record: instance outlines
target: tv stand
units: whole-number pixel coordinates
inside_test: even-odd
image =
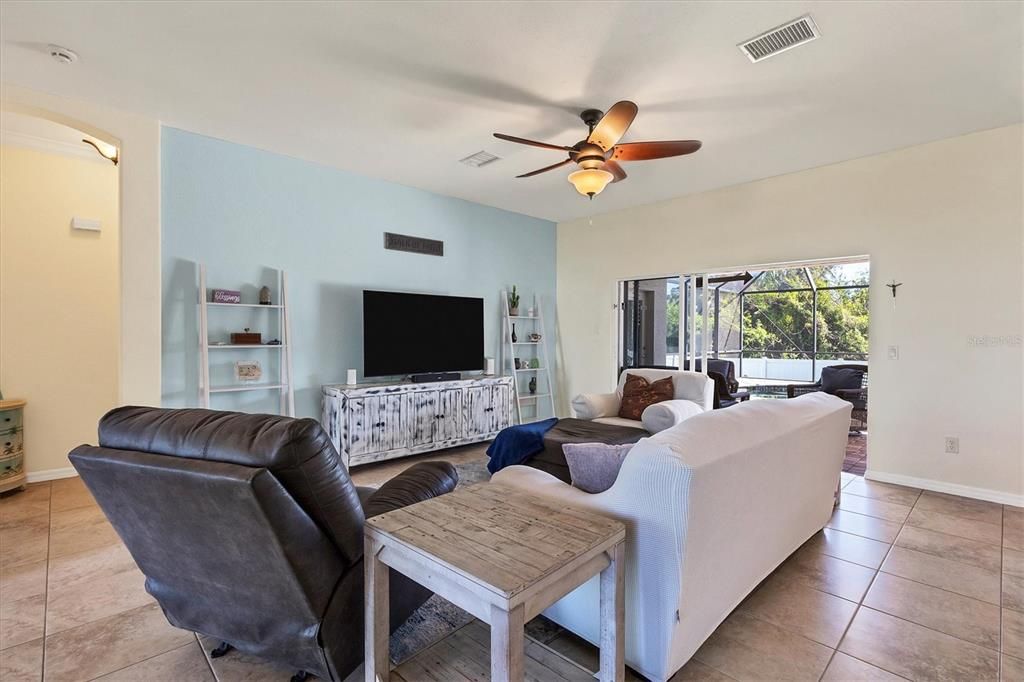
[[[427,382],[402,382],[358,385],[332,384],[322,386],[322,423],[346,467],[418,454],[492,439],[499,431],[512,424],[513,378],[508,376],[481,376],[468,379]]]
[[[427,373],[415,374],[410,377],[412,383],[426,383],[446,381],[457,381],[461,379],[461,374],[457,372],[441,372],[439,373]]]

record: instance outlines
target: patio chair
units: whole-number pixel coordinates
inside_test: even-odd
[[[851,417],[851,429],[859,431],[866,427],[867,417],[868,383],[868,366],[860,364],[838,364],[823,367],[820,380],[810,384],[790,384],[786,386],[788,399],[811,392],[822,391],[844,399],[853,404],[853,411]]]

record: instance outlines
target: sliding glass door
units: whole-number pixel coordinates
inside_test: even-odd
[[[676,276],[659,278],[623,281],[620,286],[620,368],[634,367],[668,366],[677,367],[679,362],[680,322],[680,278]]]
[[[702,358],[729,360],[735,365],[735,375],[752,386],[817,381],[823,368],[832,364],[866,364],[868,347],[868,289],[870,266],[866,259],[844,262],[805,263],[762,269],[629,280],[620,283],[620,340],[619,367],[677,367],[702,371]]]
[[[630,280],[621,283],[620,315],[620,369],[644,367],[689,368],[694,357],[698,359],[696,365],[698,371],[702,371],[699,359],[708,355],[704,340],[713,336],[714,322],[705,313],[711,314],[712,305],[705,297],[704,274]]]
[[[620,283],[620,345],[619,367],[665,366],[702,371],[702,358],[730,360],[741,383],[762,384],[817,381],[823,368],[832,364],[865,364],[867,360],[869,262],[859,261],[801,264],[764,269],[629,280]]]

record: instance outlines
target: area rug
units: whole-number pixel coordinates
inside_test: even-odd
[[[490,479],[490,474],[487,469],[487,459],[485,455],[481,457],[467,462],[463,462],[455,465],[459,478],[458,488],[477,483],[485,482]]]
[[[389,649],[390,658],[395,664],[399,664],[474,620],[473,616],[440,597],[434,595],[417,610],[409,618],[390,638]]]

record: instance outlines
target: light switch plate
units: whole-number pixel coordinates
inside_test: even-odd
[[[93,219],[77,217],[73,217],[71,223],[71,227],[78,230],[97,231],[97,232],[101,231],[101,221],[98,219]]]
[[[899,347],[896,345],[889,345],[888,348],[888,360],[899,360]]]

